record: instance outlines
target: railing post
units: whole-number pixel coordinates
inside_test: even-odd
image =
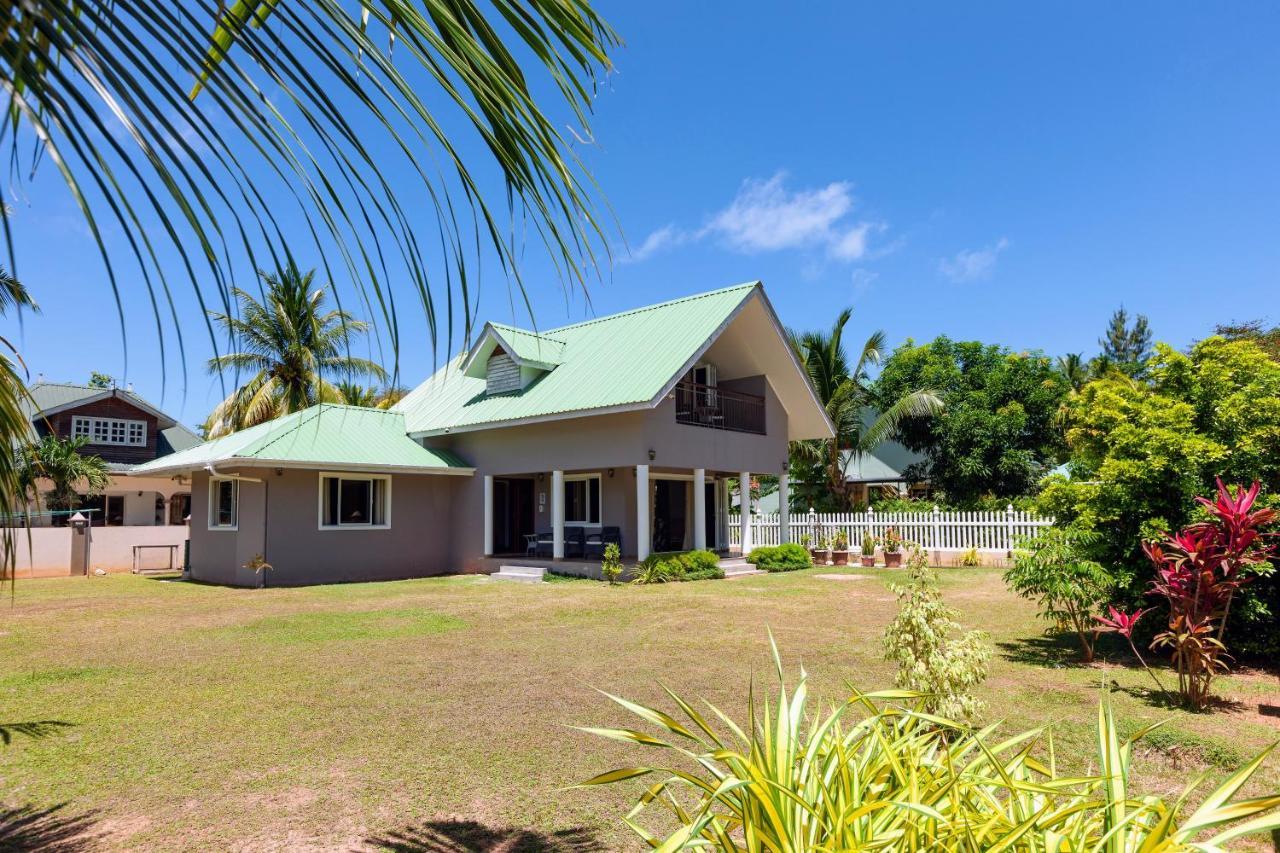
[[[931,540],[931,545],[928,549],[931,553],[941,549],[940,520],[940,508],[935,504],[932,511]],[[935,558],[938,555],[934,554]]]
[[[874,526],[875,520],[875,512],[873,507],[869,504],[868,504],[866,516],[867,518],[866,532],[870,533],[873,538],[877,538]]]
[[[1012,552],[1013,548],[1013,531],[1014,509],[1011,503],[1007,505],[1006,514],[1006,552]]]

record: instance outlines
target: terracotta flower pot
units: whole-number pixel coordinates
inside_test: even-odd
[[[876,559],[874,555],[864,555],[860,557],[862,567],[870,568],[875,567]]]
[[[844,566],[848,565],[848,561],[849,551],[832,551],[833,564],[837,566]]]
[[[884,554],[885,564],[887,568],[900,567],[902,560],[902,554],[899,550],[898,552],[887,552]]]
[[[809,551],[813,562],[818,565],[825,565],[827,561],[827,554],[824,549],[810,548]]]

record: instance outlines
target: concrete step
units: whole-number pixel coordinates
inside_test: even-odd
[[[507,565],[502,565],[498,572],[489,574],[491,579],[527,583],[543,583],[546,569],[542,567],[534,567]]]
[[[725,574],[726,579],[754,575],[765,574],[741,557],[722,559],[719,565]]]

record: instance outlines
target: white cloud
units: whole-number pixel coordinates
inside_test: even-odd
[[[620,259],[620,263],[640,262],[661,251],[681,244],[688,241],[690,235],[679,229],[673,224],[668,224],[648,234],[644,241],[627,255]]]
[[[848,262],[868,257],[871,236],[887,229],[883,222],[853,221],[849,215],[856,203],[850,182],[837,181],[817,188],[792,190],[786,186],[786,173],[780,172],[766,180],[748,178],[743,182],[733,200],[710,218],[698,231],[685,231],[671,223],[651,233],[630,256],[630,262],[640,261],[658,252],[684,243],[713,238],[738,252],[752,253],[816,248],[831,259]]]
[[[1002,237],[994,244],[978,249],[962,250],[952,257],[941,259],[938,266],[941,274],[954,282],[967,282],[988,278],[993,271],[999,256],[1009,245],[1009,241]]]
[[[879,273],[865,269],[861,268],[854,270],[851,275],[852,289],[852,300],[856,301],[868,292],[874,283],[879,278]]]

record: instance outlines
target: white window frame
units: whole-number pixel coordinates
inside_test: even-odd
[[[319,472],[317,484],[318,531],[353,531],[386,530],[391,529],[392,507],[392,479],[391,475],[356,472],[342,472],[325,471]],[[384,507],[383,511],[384,524],[345,524],[329,525],[325,524],[325,480],[333,478],[339,479],[339,493],[341,493],[341,480],[352,480],[383,481]]]
[[[569,503],[566,496],[569,482],[596,480],[598,484],[596,514],[600,520],[596,522],[571,520],[566,517],[564,521],[564,527],[581,527],[594,528],[603,526],[603,481],[601,473],[590,473],[586,474],[565,474],[564,479],[564,487],[566,492],[563,498],[563,505],[567,514]],[[587,499],[590,499],[590,487],[587,485]]]
[[[147,443],[147,428],[146,421],[138,420],[100,417],[83,415],[72,415],[71,437],[85,436],[89,439],[88,444],[133,447],[145,447]],[[113,434],[118,427],[122,440],[113,440]],[[136,440],[133,434],[136,428],[138,434]]]
[[[207,530],[212,531],[237,531],[239,516],[239,480],[232,477],[211,476],[209,482],[207,516]],[[233,486],[232,512],[233,520],[231,525],[218,524],[216,513],[216,497],[217,485],[223,482],[230,482]]]

